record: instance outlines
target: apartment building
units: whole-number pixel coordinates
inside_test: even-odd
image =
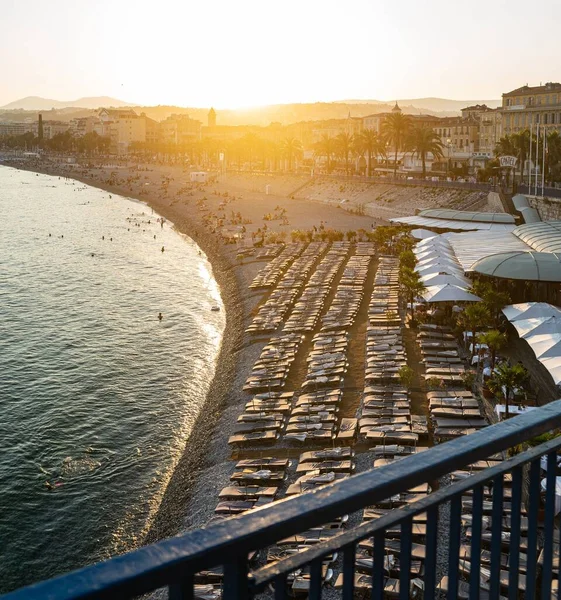
[[[533,127],[538,123],[550,131],[554,130],[561,131],[561,83],[548,82],[544,85],[534,86],[525,86],[503,94],[501,111],[502,115],[503,135],[512,134]]]

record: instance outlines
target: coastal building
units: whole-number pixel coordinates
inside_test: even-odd
[[[102,124],[98,116],[90,116],[86,117],[81,117],[70,120],[70,129],[72,133],[75,137],[82,137],[88,133],[92,133],[95,131],[101,135]]]
[[[147,140],[147,123],[148,119],[144,113],[139,115],[132,109],[105,109],[100,109],[99,116],[102,125],[101,130],[101,135],[109,137],[111,141],[110,149],[112,153],[123,154],[127,153],[131,144],[136,142],[144,144]]]
[[[548,132],[555,130],[561,132],[561,83],[548,82],[544,85],[534,86],[524,86],[503,94],[501,111],[503,123],[503,135],[515,133],[539,124],[544,125]]]
[[[160,122],[161,136],[162,143],[169,143],[177,145],[181,145],[188,144],[201,139],[201,130],[202,124],[199,120],[192,119],[186,114],[172,114],[166,119]]]
[[[0,136],[19,136],[34,131],[34,123],[28,122],[14,122],[9,121],[5,122],[0,122]]]

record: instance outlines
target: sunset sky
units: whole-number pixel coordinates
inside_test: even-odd
[[[521,0],[470,0],[464,3],[447,0],[406,0],[381,2],[374,0],[240,0],[236,1],[134,0],[1,0],[1,64],[0,105],[31,94],[66,101],[85,96],[107,95],[143,105],[168,104],[230,108],[276,103],[328,101],[354,98],[387,100],[431,96],[459,99],[498,99],[502,93],[522,85],[561,80],[561,46],[558,29],[561,18],[560,0],[536,0],[530,4]]]

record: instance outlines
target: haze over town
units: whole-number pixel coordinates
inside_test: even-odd
[[[51,98],[67,99],[104,94],[140,105],[171,104],[181,106],[233,108],[270,104],[376,98],[384,100],[436,96],[461,100],[498,98],[501,92],[531,82],[555,81],[561,78],[556,27],[561,19],[561,5],[554,0],[537,0],[529,11],[527,3],[517,0],[511,2],[474,0],[458,14],[447,1],[380,3],[358,0],[350,2],[321,1],[265,3],[249,0],[239,2],[187,3],[163,0],[156,5],[148,0],[111,2],[79,3],[63,0],[47,7],[37,0],[3,4],[0,52],[11,59],[4,61],[0,107],[18,98],[35,95]]]

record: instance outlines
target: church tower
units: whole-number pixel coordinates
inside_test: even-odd
[[[216,114],[215,109],[211,107],[208,114],[208,127],[213,129],[216,125]]]

